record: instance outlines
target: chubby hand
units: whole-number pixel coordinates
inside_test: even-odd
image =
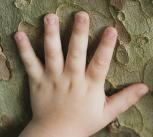
[[[143,95],[147,93],[148,89],[145,85],[140,83],[132,85],[109,97],[106,97],[104,90],[104,84],[109,68],[117,37],[117,32],[115,28],[111,27],[106,28],[94,56],[86,69],[86,57],[88,42],[89,21],[89,17],[86,12],[80,11],[75,16],[75,20],[72,34],[70,39],[67,57],[65,62],[64,62],[61,44],[59,26],[59,18],[54,14],[49,14],[44,17],[45,31],[44,39],[45,59],[45,68],[40,62],[31,46],[28,38],[24,32],[17,32],[15,37],[19,51],[29,77],[31,102],[33,114],[32,120],[22,133],[20,137],[35,137],[33,136],[42,137],[86,137],[91,135],[103,128],[113,120],[121,113],[125,111],[139,100]]]

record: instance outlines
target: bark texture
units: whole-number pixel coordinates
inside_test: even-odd
[[[125,113],[121,115],[105,129],[93,136],[96,137],[153,137],[153,26],[153,0],[0,0],[0,137],[17,137],[19,133],[31,117],[31,113],[29,101],[27,77],[23,66],[18,54],[13,38],[14,32],[18,30],[25,31],[29,36],[35,50],[44,64],[43,51],[43,18],[46,13],[53,12],[57,14],[60,18],[61,26],[61,35],[63,43],[63,50],[66,56],[68,42],[71,32],[71,28],[73,21],[73,16],[76,11],[83,10],[87,11],[90,14],[91,22],[89,38],[89,46],[87,63],[89,62],[96,48],[96,45],[99,40],[99,34],[106,26],[111,25],[116,27],[119,33],[117,45],[113,57],[109,73],[106,82],[106,94],[110,95],[114,93],[118,90],[132,83],[139,82],[144,82],[150,87],[150,93],[144,97],[141,101],[130,109]]]

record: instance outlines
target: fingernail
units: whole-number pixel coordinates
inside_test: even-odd
[[[21,41],[23,38],[21,34],[16,34],[15,37],[16,41]]]
[[[147,85],[143,84],[140,91],[142,91],[140,92],[144,95],[149,92],[149,89]]]
[[[75,18],[78,24],[79,23],[84,23],[88,20],[87,15],[83,15],[87,13],[77,13],[75,17]]]
[[[107,36],[112,37],[116,37],[117,36],[117,32],[115,28],[111,27],[107,27],[109,28],[106,28],[105,33]]]
[[[84,17],[80,16],[76,16],[76,21],[79,23],[84,23],[85,21]]]
[[[48,15],[46,18],[46,20],[47,24],[51,25],[55,25],[56,23],[57,17],[54,15]]]

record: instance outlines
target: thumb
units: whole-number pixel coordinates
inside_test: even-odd
[[[142,96],[144,96],[148,91],[149,90],[147,86],[143,84],[139,83],[141,84],[134,84],[124,89],[118,93],[115,94],[107,98],[106,102],[105,103],[103,114],[104,118],[104,124],[103,122],[104,127],[110,123],[112,121],[120,114],[124,112],[130,107],[138,102]]]

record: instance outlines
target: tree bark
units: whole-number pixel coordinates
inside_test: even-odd
[[[138,82],[144,82],[149,86],[150,90],[149,94],[144,97],[141,101],[131,108],[125,113],[121,115],[105,129],[93,136],[96,137],[153,137],[153,68],[153,2],[149,0],[77,0],[4,0],[0,0],[0,136],[7,137],[17,137],[20,132],[30,119],[31,117],[31,111],[29,97],[28,79],[23,65],[18,54],[13,36],[16,31],[25,31],[28,35],[38,56],[44,64],[43,37],[43,19],[44,15],[50,12],[56,13],[60,17],[61,29],[61,35],[63,46],[63,51],[66,57],[68,41],[71,33],[71,29],[75,12],[82,10],[86,11],[89,13],[91,21],[89,37],[89,46],[87,58],[87,62],[88,64],[96,49],[100,34],[106,26],[110,25],[116,27],[119,33],[118,41],[116,47],[111,64],[111,66],[107,77],[105,86],[107,95],[110,96],[120,89],[130,84]]]

